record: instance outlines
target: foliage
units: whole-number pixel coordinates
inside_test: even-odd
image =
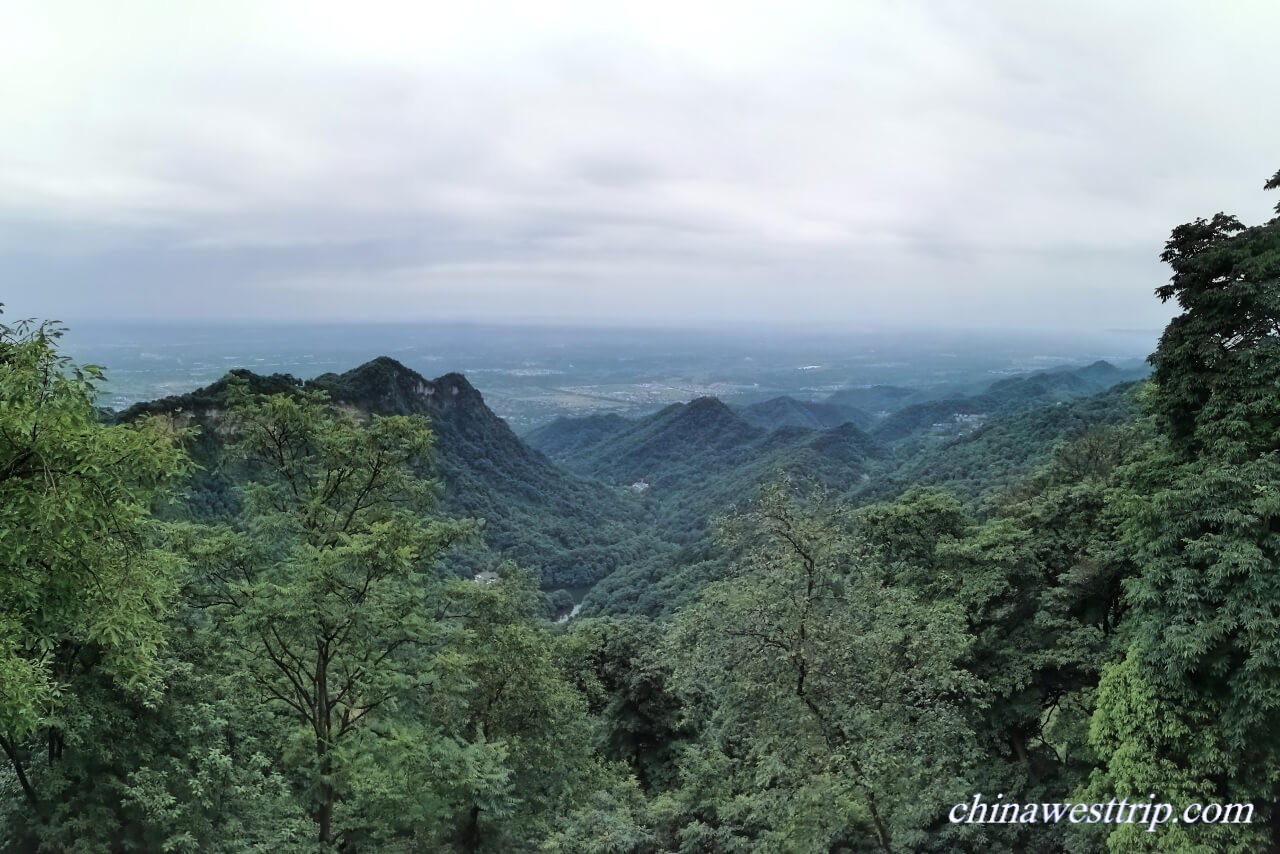
[[[671,648],[678,664],[677,675],[706,731],[699,749],[688,752],[684,786],[699,794],[699,805],[679,832],[685,850],[751,850],[821,850],[867,844],[884,851],[919,850],[927,844],[946,845],[947,831],[936,824],[936,805],[962,798],[966,789],[961,774],[975,747],[964,709],[980,690],[980,684],[958,666],[968,648],[961,611],[952,604],[923,604],[909,589],[886,584],[881,566],[856,557],[847,517],[821,500],[809,506],[792,495],[786,480],[768,486],[756,507],[727,521],[722,535],[737,557],[733,579],[709,585],[700,602],[677,620]]]
[[[1280,606],[1273,575],[1280,556],[1280,462],[1277,458],[1280,398],[1280,219],[1251,228],[1222,213],[1174,228],[1162,257],[1174,274],[1157,292],[1162,300],[1174,299],[1184,311],[1170,322],[1151,361],[1156,369],[1148,401],[1162,440],[1133,475],[1140,492],[1128,503],[1121,538],[1135,553],[1141,570],[1125,582],[1133,644],[1124,664],[1111,667],[1099,701],[1092,740],[1110,755],[1097,779],[1119,786],[1154,787],[1159,783],[1207,799],[1253,803],[1272,817],[1280,797],[1280,744],[1273,721],[1280,706]],[[1215,837],[1223,849],[1256,850],[1263,844],[1257,836]],[[1148,850],[1149,844],[1118,831],[1108,839],[1113,851]],[[1180,732],[1195,733],[1194,740],[1173,737]]]
[[[55,350],[61,330],[53,325],[0,326],[0,748],[20,787],[32,824],[49,815],[53,784],[44,780],[77,745],[68,741],[84,681],[100,682],[139,699],[160,687],[158,662],[164,646],[163,619],[176,588],[178,566],[173,556],[156,547],[158,532],[149,511],[188,466],[169,423],[154,418],[130,427],[104,427],[94,404],[94,383],[103,376],[98,366],[74,367]],[[45,758],[36,760],[37,744]]]
[[[1234,217],[1219,213],[1209,220],[1201,219],[1175,228],[1160,257],[1174,272],[1170,281],[1155,291],[1162,301],[1175,300],[1183,312],[1169,323],[1151,360],[1157,392],[1151,403],[1161,427],[1174,447],[1187,458],[1205,452],[1233,463],[1275,448],[1280,429],[1280,417],[1273,406],[1280,369],[1280,219],[1247,228]]]
[[[630,496],[564,472],[521,442],[503,421],[487,409],[480,394],[460,375],[450,373],[431,382],[385,356],[342,374],[326,374],[305,383],[287,375],[260,376],[237,370],[205,389],[131,408],[118,417],[126,422],[150,413],[167,413],[201,428],[190,449],[204,469],[188,488],[185,517],[207,522],[228,523],[239,511],[239,496],[224,451],[229,390],[241,384],[258,394],[295,394],[306,390],[327,392],[331,401],[365,415],[428,416],[439,450],[433,472],[419,471],[426,478],[436,474],[445,485],[441,509],[451,515],[486,519],[484,535],[456,553],[456,574],[469,575],[507,559],[538,570],[547,587],[587,585],[653,551],[655,543]]]
[[[1055,447],[1093,431],[1130,422],[1138,416],[1137,389],[1134,385],[1120,385],[1098,394],[989,420],[969,434],[953,439],[926,441],[908,451],[900,465],[857,492],[859,496],[887,498],[913,485],[933,485],[945,488],[969,499],[992,499],[1005,489],[1034,474],[1037,468],[1049,462]]]
[[[333,827],[335,808],[351,785],[349,743],[363,742],[377,717],[393,723],[399,698],[423,687],[432,677],[429,657],[414,652],[442,644],[439,629],[430,622],[430,592],[444,580],[433,567],[439,554],[467,531],[466,525],[424,520],[433,496],[432,484],[415,477],[412,467],[430,447],[431,433],[422,418],[375,416],[366,426],[349,413],[329,408],[323,392],[255,398],[238,388],[231,393],[232,454],[245,468],[245,519],[238,529],[202,540],[193,549],[200,574],[198,595],[209,616],[227,629],[230,648],[251,683],[313,743],[306,784],[321,846],[329,845],[352,831]]]

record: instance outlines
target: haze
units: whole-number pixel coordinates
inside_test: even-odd
[[[1159,328],[1170,315],[1151,293],[1167,276],[1156,258],[1172,226],[1224,208],[1250,222],[1266,219],[1274,202],[1259,188],[1278,167],[1273,89],[1280,65],[1274,42],[1280,11],[1273,3],[751,2],[610,3],[222,2],[215,4],[55,2],[6,3],[0,43],[0,265],[6,316],[59,317],[66,321],[151,320],[567,322],[618,325],[892,325],[1034,329]]]

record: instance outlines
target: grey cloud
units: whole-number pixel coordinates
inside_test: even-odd
[[[377,3],[332,26],[300,4],[259,13],[251,3],[139,21],[118,49],[74,38],[0,82],[0,261],[0,279],[18,284],[28,313],[119,317],[260,314],[288,317],[543,317],[661,322],[689,319],[824,321],[840,316],[966,323],[999,318],[1023,325],[1093,325],[1101,312],[1125,326],[1159,323],[1168,311],[1150,297],[1164,273],[1153,259],[1172,225],[1221,208],[1262,219],[1274,203],[1256,189],[1274,169],[1275,120],[1264,111],[1280,62],[1265,34],[1277,15],[1270,7],[1086,3],[1070,9],[1011,2],[801,4],[779,17],[774,6],[678,7],[582,4],[552,23],[508,7],[462,12],[434,36],[430,7]]]

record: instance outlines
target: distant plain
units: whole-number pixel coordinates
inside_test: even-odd
[[[559,417],[611,412],[629,416],[645,414],[672,403],[711,395],[736,406],[784,395],[819,401],[838,389],[887,384],[941,392],[972,393],[1003,377],[1106,360],[1123,369],[1137,366],[1158,343],[1155,330],[1120,330],[1062,336],[1002,330],[989,333],[873,330],[842,333],[760,328],[729,331],[586,328],[576,327],[405,324],[259,325],[99,325],[72,327],[65,339],[67,351],[76,361],[104,365],[108,377],[98,402],[113,409],[206,386],[233,368],[247,368],[259,374],[286,373],[305,379],[327,372],[342,372],[381,354],[391,356],[429,378],[454,371],[466,375],[496,413],[521,434]]]

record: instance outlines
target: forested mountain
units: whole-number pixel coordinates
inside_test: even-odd
[[[553,460],[558,460],[583,453],[603,441],[628,428],[631,421],[615,413],[606,413],[574,418],[559,418],[522,436],[524,441]]]
[[[862,429],[867,429],[874,419],[866,412],[855,407],[829,402],[800,401],[788,396],[782,396],[741,408],[739,412],[744,419],[755,426],[771,430],[789,426],[813,429],[824,429],[851,423]]]
[[[922,432],[935,430],[950,433],[962,432],[977,423],[977,418],[984,418],[996,409],[995,401],[988,396],[949,398],[910,405],[884,416],[872,429],[872,435],[881,441],[888,443],[898,442],[912,437]]]
[[[1047,461],[1057,446],[1072,438],[1132,421],[1138,417],[1139,409],[1136,399],[1140,386],[1135,383],[1122,383],[1102,392],[989,420],[958,437],[942,436],[923,439],[902,462],[883,478],[870,486],[867,495],[892,496],[915,484],[928,484],[944,487],[970,499],[1005,488]]]
[[[990,418],[1012,416],[1030,409],[1074,400],[1101,392],[1123,382],[1140,379],[1148,373],[1145,369],[1123,371],[1103,360],[1081,368],[1064,368],[996,381],[979,393],[911,403],[888,412],[872,428],[872,434],[881,441],[892,443],[915,437],[924,432],[932,432],[939,435],[953,435],[971,432]]]
[[[1022,407],[1070,399],[1098,392],[1120,383],[1142,379],[1150,373],[1147,365],[1119,368],[1103,359],[1086,366],[1063,366],[1006,378],[991,382],[965,385],[942,384],[921,388],[885,385],[846,388],[833,392],[823,402],[831,405],[857,408],[881,418],[916,405],[932,404],[944,400],[977,399],[975,405],[987,411],[1008,411]]]
[[[341,374],[325,374],[307,382],[280,375],[262,377],[240,370],[210,386],[187,394],[134,406],[119,416],[126,423],[146,414],[183,413],[202,429],[195,445],[195,457],[207,470],[196,486],[195,504],[224,513],[235,501],[222,468],[219,417],[227,408],[227,395],[232,379],[247,383],[252,390],[267,393],[301,390],[323,390],[336,402],[365,415],[428,415],[436,440],[436,461],[444,483],[443,508],[451,514],[485,519],[484,542],[497,554],[540,571],[547,586],[589,584],[661,546],[653,541],[639,516],[637,503],[621,492],[566,472],[526,445],[485,404],[482,396],[463,376],[451,373],[430,381],[388,357],[381,357]],[[470,561],[477,568],[487,560],[481,553]]]
[[[784,396],[736,410],[710,397],[671,406],[644,418],[630,420],[614,415],[559,420],[528,435],[525,439],[569,469],[608,484],[633,487],[660,521],[664,535],[687,543],[703,534],[707,515],[724,511],[779,471],[809,478],[836,491],[888,496],[914,482],[952,483],[966,494],[1005,483],[1047,458],[1056,442],[1096,425],[1116,423],[1133,412],[1123,399],[1109,396],[1091,403],[1076,403],[1144,371],[1122,371],[1103,361],[1085,367],[1050,371],[999,380],[975,395],[916,402],[928,394],[890,385],[836,392],[825,402],[803,402]],[[830,401],[850,398],[891,408],[873,416],[852,407]],[[874,483],[866,484],[873,469],[878,473]]]
[[[667,539],[686,545],[706,537],[709,518],[728,509],[780,472],[790,472],[843,489],[866,474],[870,460],[881,454],[880,446],[851,422],[828,430],[787,425],[771,430],[751,424],[746,417],[715,398],[699,398],[687,404],[674,404],[648,417],[639,419],[575,453],[562,450],[559,459],[566,468],[605,483],[633,489]],[[561,423],[559,433],[564,436],[571,425]]]
[[[1067,367],[1000,379],[967,394],[949,386],[921,390],[883,385],[838,390],[822,401],[802,401],[785,395],[736,409],[725,407],[743,422],[725,418],[723,444],[744,444],[752,438],[744,425],[770,431],[785,427],[802,427],[818,431],[850,423],[885,443],[894,443],[927,432],[950,436],[971,431],[991,417],[1009,416],[1038,407],[1097,394],[1119,384],[1144,378],[1148,368],[1121,369],[1103,360],[1083,367]],[[663,426],[687,405],[676,404],[643,419],[630,419],[614,414],[559,419],[524,436],[525,441],[558,462],[602,476],[620,478],[626,465],[615,466],[602,462],[621,453],[628,459],[643,461],[656,454],[631,448],[633,444],[663,445]],[[705,446],[694,430],[689,436],[674,434],[675,446]]]
[[[578,455],[566,458],[566,463],[572,468],[618,482],[630,482],[643,479],[666,486],[673,486],[696,470],[714,476],[744,461],[750,454],[748,448],[766,435],[766,431],[752,426],[715,397],[703,397],[684,404],[673,404],[650,416],[640,419],[624,431],[620,431]]]
[[[430,380],[384,356],[351,370],[304,381],[285,375],[261,376],[239,369],[206,389],[134,406],[116,417],[127,424],[148,414],[171,413],[200,428],[190,447],[201,469],[192,479],[186,506],[198,519],[219,520],[238,512],[238,494],[222,462],[222,419],[230,389],[239,382],[263,394],[319,390],[361,415],[426,415],[436,436],[436,463],[444,485],[442,507],[452,515],[486,520],[482,538],[454,554],[455,571],[472,574],[507,557],[538,572],[546,589],[587,586],[607,579],[584,602],[585,613],[669,613],[725,568],[708,550],[712,519],[740,504],[771,478],[786,473],[840,493],[886,499],[916,483],[944,484],[967,496],[1003,488],[1047,458],[1055,443],[1093,427],[1117,423],[1133,414],[1128,396],[1111,394],[1064,403],[1061,399],[1096,389],[1126,374],[1105,363],[996,381],[981,395],[908,404],[877,419],[844,405],[779,398],[736,410],[711,397],[673,405],[640,420],[608,415],[554,421],[521,439],[485,405],[482,395],[459,373]],[[899,403],[919,395],[901,387],[854,389],[870,400]],[[869,434],[853,419],[875,423]]]
[[[825,402],[832,405],[850,407],[875,415],[880,413],[893,411],[914,402],[920,402],[931,397],[929,393],[909,388],[887,385],[874,385],[866,387],[857,387],[839,390],[831,394]]]

